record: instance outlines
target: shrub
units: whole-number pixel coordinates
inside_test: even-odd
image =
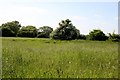
[[[111,35],[111,33],[107,33],[109,34],[109,40],[114,41],[112,42],[116,42],[120,41],[120,34],[115,34],[114,31]]]
[[[104,31],[102,31],[98,29],[99,30],[95,29],[89,33],[89,39],[92,40],[104,41],[107,40],[107,36],[102,32]]]

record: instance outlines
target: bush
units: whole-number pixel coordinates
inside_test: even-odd
[[[98,29],[99,30],[95,29],[89,33],[89,35],[88,39],[90,40],[94,40],[103,41],[107,40],[107,36],[102,32],[104,31],[102,31]]]
[[[111,33],[107,33],[109,34],[109,40],[114,41],[112,42],[116,42],[120,41],[120,34],[115,34],[114,31],[111,35]]]

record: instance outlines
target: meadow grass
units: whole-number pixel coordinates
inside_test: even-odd
[[[52,40],[48,39],[32,38],[2,38],[2,77],[5,78],[118,78],[118,43],[114,42],[106,41],[94,41],[76,40],[68,41]]]

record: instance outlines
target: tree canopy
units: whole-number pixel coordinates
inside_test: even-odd
[[[71,20],[67,19],[65,20],[61,20],[58,25],[60,26],[56,28],[58,29],[52,30],[54,29],[48,26],[39,27],[38,29],[34,26],[30,25],[26,26],[22,26],[21,28],[21,24],[17,21],[13,21],[4,23],[1,25],[0,26],[0,36],[5,37],[28,37],[35,38],[33,37],[44,38],[50,38],[54,39],[67,40],[82,39],[87,40],[85,39],[94,40],[104,41],[107,40],[116,41],[120,41],[120,34],[116,34],[113,32],[114,33],[109,33],[108,32],[109,36],[107,36],[99,29],[93,29],[93,30],[88,33],[90,34],[84,35],[85,34],[80,34],[80,31],[74,26],[73,25],[71,22]]]
[[[94,29],[94,30],[89,32],[89,38],[90,40],[94,40],[105,41],[107,38],[107,36],[103,33],[104,32],[98,29]]]
[[[24,25],[18,32],[18,36],[21,37],[36,37],[37,35],[37,28],[34,26],[29,25],[25,27]]]
[[[50,36],[50,34],[53,30],[54,29],[48,26],[42,26],[44,27],[40,27],[38,30],[38,34],[37,37],[42,38],[49,38]]]
[[[17,36],[17,33],[21,26],[21,23],[20,25],[18,21],[11,21],[13,22],[8,22],[1,25],[2,35],[3,36],[8,37],[12,37]]]
[[[77,27],[73,26],[73,25],[69,19],[65,19],[67,20],[63,20],[59,23],[59,27],[50,34],[51,36],[51,38],[56,39],[66,40],[70,40],[77,39],[77,38],[80,34],[79,30],[75,28]]]

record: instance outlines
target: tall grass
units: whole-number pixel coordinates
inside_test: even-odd
[[[114,42],[105,41],[99,42],[101,41],[90,41],[78,40],[68,41],[52,40],[48,39],[44,39],[20,38],[3,38],[2,41],[2,65],[3,63],[2,72],[3,72],[2,75],[3,78],[117,78],[118,76],[118,44]]]

